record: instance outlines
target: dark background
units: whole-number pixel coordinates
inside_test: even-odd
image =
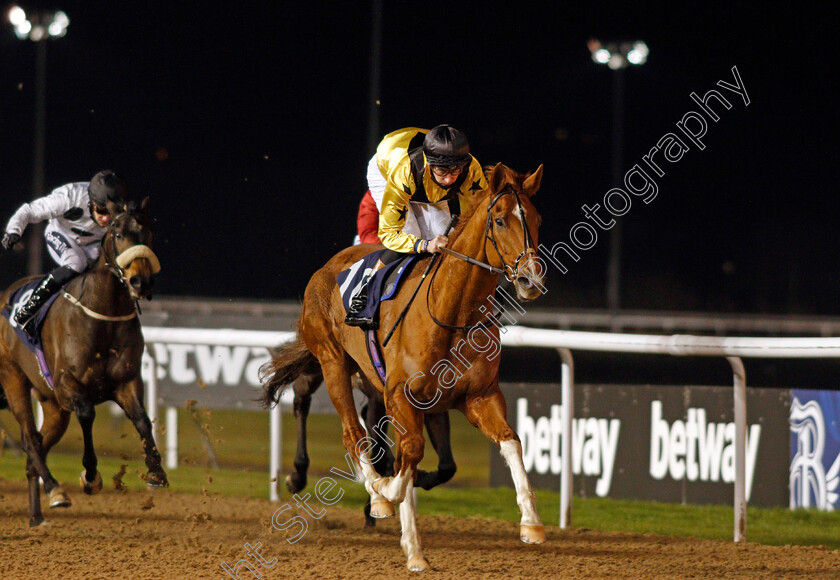
[[[379,135],[401,127],[450,123],[468,134],[474,155],[484,164],[501,161],[522,172],[546,165],[542,191],[535,200],[544,218],[540,242],[567,241],[570,227],[583,219],[581,204],[600,203],[611,184],[611,70],[591,62],[587,39],[645,39],[651,51],[646,65],[626,70],[625,172],[696,106],[688,95],[712,90],[718,80],[733,81],[731,67],[737,66],[752,103],[748,107],[733,93],[733,107],[709,128],[704,152],[693,148],[659,180],[659,196],[647,206],[637,200],[624,219],[623,307],[727,312],[836,314],[835,291],[838,275],[836,86],[836,14],[807,9],[804,4],[755,3],[753,8],[714,5],[527,2],[483,3],[385,3]],[[86,179],[107,166],[128,175],[135,196],[151,195],[157,235],[155,247],[164,268],[158,281],[161,294],[266,299],[298,299],[313,271],[353,239],[357,206],[366,185],[370,67],[371,3],[114,3],[67,1],[60,5],[31,2],[24,9],[62,8],[71,20],[67,36],[48,44],[46,189]],[[17,39],[4,17],[0,42],[0,223],[32,196],[32,156],[34,133],[34,45]],[[539,306],[605,307],[607,235],[563,276],[552,272],[550,290]],[[0,281],[4,286],[25,273],[24,252],[0,255]]]

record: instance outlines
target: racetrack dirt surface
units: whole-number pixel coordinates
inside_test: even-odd
[[[74,505],[66,509],[45,509],[48,526],[29,529],[25,482],[0,480],[0,579],[71,578],[100,579],[156,579],[231,578],[220,566],[223,561],[231,566],[248,557],[266,580],[293,578],[439,578],[463,580],[477,578],[790,578],[840,578],[840,550],[831,551],[818,547],[784,547],[584,530],[547,529],[548,542],[538,547],[520,543],[517,524],[480,518],[461,519],[423,516],[421,497],[419,528],[432,571],[422,575],[409,573],[399,545],[399,518],[380,521],[375,531],[363,530],[361,512],[328,505],[319,521],[308,516],[309,530],[293,546],[284,541],[301,529],[294,527],[282,532],[271,527],[272,513],[283,505],[255,499],[188,495],[159,490],[119,492],[109,488],[94,497],[66,485]],[[268,563],[277,558],[272,568],[264,567],[246,553],[245,543],[252,545],[262,542],[259,552]],[[295,507],[277,516],[282,524],[299,513]],[[241,579],[258,578],[243,567],[238,570]]]

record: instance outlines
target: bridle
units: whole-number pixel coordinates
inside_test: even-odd
[[[116,254],[116,221],[125,213],[114,218],[107,235],[114,250],[109,256],[108,245],[103,237],[101,243],[103,259],[108,270],[130,291],[130,283],[125,274],[125,270],[135,259],[143,257],[149,260],[153,274],[160,272],[160,264],[158,259],[151,248],[142,244],[133,245],[119,254]],[[66,290],[62,290],[61,295],[73,304],[79,307],[89,316],[98,320],[111,321],[123,321],[133,319],[139,310],[139,301],[135,299],[135,310],[130,314],[119,316],[110,316],[101,314],[91,310],[83,305],[80,300],[69,294]]]
[[[125,274],[125,269],[137,258],[145,258],[149,260],[154,275],[160,271],[160,264],[158,259],[151,248],[142,244],[138,244],[134,245],[117,255],[116,252],[116,237],[117,233],[113,223],[108,233],[114,251],[113,255],[109,256],[108,251],[108,247],[103,238],[102,247],[102,251],[105,263],[109,270],[126,288],[130,288],[130,284]],[[116,216],[115,221],[122,216]]]
[[[491,243],[502,265],[502,269],[476,259],[445,248],[441,251],[445,254],[449,255],[503,276],[509,282],[513,284],[522,259],[529,256],[536,256],[536,251],[533,246],[533,240],[526,221],[519,191],[514,190],[509,184],[505,189],[498,193],[488,205],[484,236],[484,254],[487,255],[487,241]],[[512,266],[507,264],[498,247],[495,237],[495,227],[491,209],[506,195],[512,195],[516,198],[517,210],[522,225],[523,233],[523,249],[516,258]],[[474,325],[459,326],[447,324],[437,319],[431,311],[430,298],[430,292],[436,275],[443,260],[440,260],[437,264],[427,289],[426,301],[428,314],[438,326],[452,330],[462,330],[467,331],[478,328],[487,328],[497,317],[489,312],[490,321],[483,321]]]
[[[536,257],[536,252],[533,246],[533,241],[527,223],[525,219],[520,196],[520,192],[516,191],[509,185],[497,195],[488,206],[485,230],[484,250],[485,256],[487,253],[487,240],[491,242],[496,253],[503,267],[503,275],[508,282],[513,283],[521,261],[526,256]],[[503,196],[509,194],[515,195],[517,206],[517,212],[522,224],[523,236],[523,251],[519,253],[512,267],[505,262],[504,258],[499,250],[495,237],[495,230],[491,213],[492,208]]]

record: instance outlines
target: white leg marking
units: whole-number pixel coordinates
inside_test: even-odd
[[[383,478],[379,483],[378,488],[378,492],[386,499],[396,504],[403,502],[407,491],[413,487],[413,471],[410,469],[400,473],[394,477]]]
[[[375,481],[382,479],[371,463],[367,450],[363,450],[360,457],[360,462],[357,463],[358,470],[357,472],[362,478],[366,490],[370,495],[372,505],[386,501],[383,496],[373,490],[372,485]]]
[[[405,499],[400,505],[399,509],[402,533],[400,543],[408,560],[407,565],[410,571],[415,572],[420,572],[427,571],[429,567],[422,550],[419,534],[416,523],[416,490],[412,489],[406,493]]]
[[[501,442],[500,447],[501,455],[509,466],[517,495],[517,502],[522,515],[521,524],[528,525],[542,525],[536,509],[536,497],[529,483],[523,462],[521,444],[512,438],[511,440]]]

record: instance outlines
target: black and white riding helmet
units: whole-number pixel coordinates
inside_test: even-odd
[[[429,165],[436,166],[462,166],[468,164],[471,160],[469,144],[464,133],[446,124],[442,124],[431,129],[424,139],[423,150]]]
[[[119,205],[125,203],[126,197],[126,185],[124,180],[112,170],[104,170],[95,174],[91,180],[88,189],[89,196],[92,203],[96,206],[102,208],[106,208],[109,202]]]

